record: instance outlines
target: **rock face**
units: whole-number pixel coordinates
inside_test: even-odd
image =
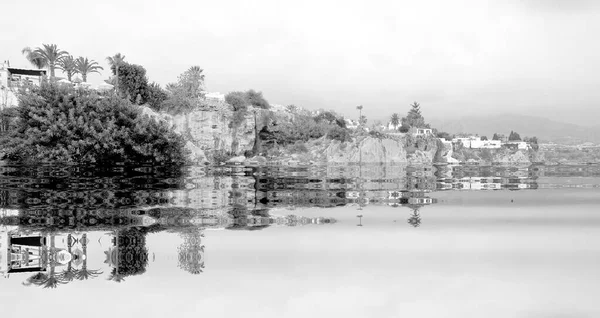
[[[507,164],[530,164],[531,162],[528,155],[523,151],[517,151],[513,153],[496,153],[494,157],[494,163]]]
[[[226,107],[215,107],[211,109],[194,111],[190,113],[177,115],[171,115],[163,113],[158,113],[147,107],[142,106],[142,112],[147,115],[159,120],[167,122],[176,132],[184,136],[186,140],[186,147],[191,153],[191,160],[194,162],[209,162],[213,161],[214,156],[221,153],[231,155],[243,155],[245,151],[251,150],[254,144],[254,117],[251,107],[238,127],[231,127],[232,118],[234,114],[232,110]]]
[[[390,135],[380,138],[369,135],[355,136],[352,141],[344,142],[322,138],[305,143],[307,151],[300,153],[285,153],[273,158],[258,157],[253,160],[244,160],[244,153],[253,149],[255,137],[254,126],[254,109],[250,108],[237,126],[232,128],[234,112],[226,106],[218,105],[219,107],[195,111],[187,114],[173,115],[158,113],[147,107],[140,107],[143,113],[158,120],[166,122],[186,139],[186,147],[191,153],[190,160],[195,163],[215,162],[215,158],[221,155],[236,157],[232,162],[240,163],[261,164],[271,163],[275,164],[354,163],[377,164],[415,164],[448,163],[453,164],[470,161],[485,164],[497,163],[504,164],[528,164],[534,162],[543,161],[543,156],[525,151],[511,151],[507,149],[494,150],[464,149],[454,151],[452,144],[444,143],[432,136]],[[290,120],[282,115],[278,113],[277,120]],[[257,117],[262,117],[264,110],[257,109]]]
[[[370,137],[369,137],[349,143],[332,142],[325,151],[326,155],[326,161],[334,163],[407,163],[407,155],[401,140],[389,139],[381,139]]]

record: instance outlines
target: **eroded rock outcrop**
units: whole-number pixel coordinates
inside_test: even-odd
[[[243,155],[245,151],[252,150],[254,143],[254,120],[253,109],[247,112],[239,124],[235,126],[231,124],[233,120],[234,112],[230,109],[226,107],[215,107],[211,109],[199,110],[184,114],[174,115],[156,112],[149,108],[142,106],[141,108],[143,113],[156,119],[166,122],[178,133],[184,136],[186,140],[186,147],[191,153],[190,160],[197,163],[202,162],[210,162],[214,161],[214,156],[221,153],[229,155]]]
[[[337,142],[332,142],[325,150],[327,162],[340,163],[407,163],[407,154],[404,148],[402,140],[394,139],[382,139],[370,137],[366,137],[350,142],[345,143]]]

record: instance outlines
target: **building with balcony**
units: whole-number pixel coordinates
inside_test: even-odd
[[[40,85],[43,77],[46,76],[46,70],[13,68],[8,61],[4,61],[0,66],[0,107],[12,107],[16,106],[18,102],[15,93],[18,88],[26,84],[35,85]]]
[[[38,69],[27,69],[10,67],[9,61],[4,61],[0,68],[0,87],[17,88],[25,84],[29,84],[40,85],[43,77],[46,76],[47,71]]]

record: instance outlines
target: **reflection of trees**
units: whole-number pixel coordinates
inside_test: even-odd
[[[124,277],[143,274],[145,272],[148,261],[148,251],[146,247],[146,238],[144,232],[136,228],[132,228],[118,231],[116,242],[118,254],[116,267],[114,273],[111,273],[113,280],[118,281],[120,276]]]
[[[125,279],[125,277],[118,272],[118,268],[113,268],[108,278],[108,280],[110,280],[119,283],[124,281]]]
[[[204,247],[201,241],[203,235],[201,231],[196,228],[181,235],[184,241],[178,248],[178,267],[192,274],[198,274],[204,271]]]
[[[73,280],[76,276],[76,272],[72,267],[72,261],[68,263],[67,268],[60,273],[60,280],[66,283],[73,281]],[[70,233],[67,237],[68,250],[69,254],[72,254],[73,238],[71,234]]]
[[[413,208],[413,212],[409,218],[408,219],[408,223],[414,227],[419,227],[421,223],[421,219],[419,211],[419,208]]]
[[[103,273],[104,272],[102,272],[98,270],[91,270],[87,269],[87,235],[85,234],[84,233],[81,239],[83,248],[83,253],[84,257],[81,269],[76,271],[75,277],[79,280],[86,280],[90,278],[94,278],[97,277]]]
[[[33,285],[38,286],[43,286],[48,279],[49,278],[47,274],[39,272],[33,275],[26,279],[26,281],[22,283],[25,286],[29,286]]]

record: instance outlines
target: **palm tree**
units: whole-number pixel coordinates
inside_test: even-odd
[[[421,218],[419,213],[418,208],[413,208],[413,212],[407,221],[410,224],[415,228],[420,226],[421,222]]]
[[[96,61],[92,60],[88,60],[88,58],[80,57],[75,60],[77,73],[78,71],[82,76],[83,82],[87,82],[87,74],[90,73],[100,73],[99,70],[103,70],[103,69]]]
[[[76,61],[72,55],[68,55],[66,56],[65,56],[59,60],[56,67],[61,70],[67,75],[67,79],[72,82],[72,76],[78,73],[77,65]]]
[[[32,65],[39,69],[42,69],[46,67],[46,61],[42,58],[33,53],[33,50],[29,47],[24,47],[21,52]]]
[[[116,87],[118,91],[119,87],[119,66],[125,63],[125,56],[120,53],[118,53],[111,57],[107,57],[106,59],[109,64],[110,68],[113,69],[114,67],[113,75],[115,75],[116,79]]]
[[[43,44],[43,46],[36,48],[32,53],[33,58],[42,58],[45,62],[45,66],[49,67],[50,73],[50,78],[55,78],[55,71],[56,65],[60,59],[68,54],[67,52],[59,49],[56,44]]]
[[[62,271],[59,276],[60,281],[64,283],[67,283],[73,281],[73,280],[76,276],[76,272],[72,267],[72,262],[71,260],[68,264],[67,269]],[[68,246],[68,250],[69,254],[72,254],[72,248],[73,242],[72,235],[68,233],[68,240],[67,238]]]
[[[356,107],[359,111],[359,125],[361,125],[362,113],[363,106],[361,105],[360,105]]]
[[[125,276],[118,273],[118,269],[117,268],[113,268],[113,269],[107,280],[116,281],[114,282],[120,283],[124,281],[125,280]]]
[[[393,113],[391,117],[391,123],[394,127],[394,130],[396,130],[400,122],[400,118],[398,114],[399,113]]]

